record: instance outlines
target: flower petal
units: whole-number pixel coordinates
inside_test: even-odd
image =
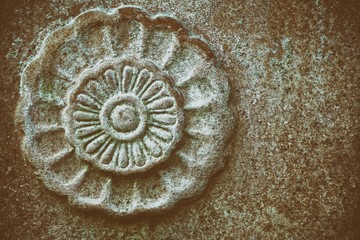
[[[112,159],[114,155],[116,143],[112,141],[107,147],[101,155],[100,160],[101,163],[104,164],[108,165],[110,164]]]
[[[99,115],[91,112],[81,111],[75,111],[73,115],[74,119],[78,121],[92,121],[99,120]]]
[[[148,134],[146,134],[143,139],[143,142],[146,149],[151,156],[156,157],[160,157],[162,153],[162,149],[158,143]]]
[[[194,138],[199,139],[203,139],[223,141],[226,136],[230,134],[228,127],[233,121],[232,117],[229,113],[225,112],[220,112],[221,110],[215,113],[213,112],[200,111],[192,113],[192,118],[188,118],[186,124],[185,132]]]
[[[166,113],[155,113],[150,115],[150,118],[152,122],[155,122],[166,125],[174,125],[177,121],[177,119],[175,115]]]
[[[88,166],[84,164],[82,164],[82,166],[79,170],[77,167],[69,166],[69,168],[63,167],[61,167],[62,173],[52,173],[44,174],[44,182],[47,187],[52,190],[60,192],[62,194],[69,194],[69,192],[73,192],[81,183],[85,177],[88,170]],[[53,168],[52,171],[54,171]]]
[[[76,156],[73,150],[70,154],[65,155],[52,164],[49,168],[50,173],[48,174],[47,185],[52,185],[52,188],[55,188],[64,192],[68,190],[81,181],[81,179],[84,175],[87,169],[87,165],[82,161],[76,157]]]
[[[130,40],[129,45],[127,50],[126,48],[126,53],[127,53],[134,56],[138,58],[142,58],[143,54],[144,46],[144,41],[147,35],[146,30],[143,24],[137,21],[133,21],[130,23],[129,30],[129,38]]]
[[[24,142],[28,149],[31,155],[37,160],[41,160],[42,164],[50,164],[56,161],[60,157],[64,156],[71,152],[72,148],[65,137],[65,133],[64,129],[58,126],[50,126],[42,125],[34,130],[34,135],[31,136],[31,138],[27,138]]]
[[[135,84],[132,90],[135,94],[138,94],[142,92],[144,87],[145,89],[151,82],[151,74],[147,69],[143,69],[139,74]]]
[[[157,126],[150,124],[149,130],[152,134],[152,136],[154,136],[159,139],[165,142],[170,142],[173,138],[173,137],[172,133],[168,130],[164,128],[161,128]]]
[[[154,29],[148,34],[144,52],[144,57],[153,61],[156,65],[161,67],[165,66],[167,62],[171,57],[175,48],[179,45],[176,35],[172,32],[164,28],[158,28]]]
[[[150,85],[142,95],[142,97],[140,93],[140,95],[142,100],[146,102],[147,101],[151,99],[153,97],[160,93],[164,87],[164,83],[161,81],[155,81]]]
[[[137,73],[137,69],[129,66],[125,66],[123,70],[122,81],[123,88],[122,86],[122,88],[125,93],[131,91],[132,88],[136,80]]]
[[[92,137],[90,136],[99,133],[101,130],[102,132],[102,127],[100,125],[96,125],[94,126],[88,126],[79,128],[75,130],[75,136],[78,138],[83,138]]]
[[[150,175],[146,178],[140,178],[138,179],[137,188],[138,194],[140,199],[139,199],[146,209],[147,208],[151,208],[155,207],[160,204],[162,204],[161,202],[159,203],[158,199],[165,196],[167,193],[165,186],[163,183],[161,176],[157,173],[156,174],[152,174]]]
[[[175,102],[174,98],[170,97],[163,97],[159,99],[157,99],[151,102],[146,104],[146,107],[153,110],[164,110],[173,108],[175,106]]]
[[[131,144],[132,150],[132,154],[131,154],[134,160],[135,165],[139,166],[140,167],[144,165],[145,165],[146,161],[145,155],[143,153],[143,147],[139,141]]]
[[[39,99],[39,100],[34,101],[29,110],[29,116],[31,120],[34,124],[40,124],[51,125],[53,124],[60,125],[62,124],[61,119],[61,112],[63,109],[63,107],[58,105],[50,104],[48,103],[50,102],[44,101]]]
[[[53,59],[58,76],[62,78],[67,80],[72,81],[76,75],[80,73],[84,67],[88,64],[88,60],[87,55],[83,48],[80,47],[78,43],[78,39],[68,42],[63,45],[57,50],[57,54],[51,55],[55,58]]]
[[[217,105],[222,109],[226,106],[228,102],[229,88],[228,84],[223,74],[219,74],[215,68],[210,67],[199,74],[190,78],[192,79],[178,88],[180,88],[184,98],[184,109],[189,110],[197,109],[202,108],[202,109]]]
[[[120,214],[122,214],[126,213],[132,209],[133,205],[132,199],[133,197],[133,190],[134,178],[113,178],[113,181],[111,194],[109,200],[109,208],[114,209]]]
[[[96,26],[87,25],[80,33],[80,39],[79,44],[81,48],[85,50],[87,57],[88,55],[88,60],[90,64],[96,64],[100,60],[113,55],[112,45],[108,44],[109,40],[108,31],[108,26],[100,24]]]
[[[111,44],[117,56],[121,56],[129,47],[129,45],[131,42],[130,33],[128,30],[132,21],[129,19],[121,19],[120,21],[116,21],[110,28]]]
[[[176,52],[172,60],[165,68],[168,70],[169,74],[173,76],[176,82],[176,85],[182,85],[203,69],[207,67],[206,61],[206,57],[202,55],[200,50],[193,46],[183,46],[180,50]]]
[[[117,159],[117,166],[119,166],[121,168],[126,168],[129,164],[129,148],[127,143],[122,143],[119,148]]]
[[[101,175],[95,171],[88,171],[82,181],[79,185],[76,190],[76,194],[69,200],[74,204],[82,206],[100,206],[106,201],[107,201],[110,196],[111,183],[111,179],[109,177],[105,177]]]
[[[173,162],[171,166],[165,170],[160,170],[159,173],[162,179],[163,184],[165,185],[166,189],[172,193],[177,193],[181,192],[187,194],[189,194],[189,188],[194,184],[195,174],[193,174],[186,164],[184,164],[181,160],[176,157],[175,157]]]
[[[106,134],[101,134],[100,136],[96,137],[97,138],[91,140],[87,145],[85,149],[86,152],[91,154],[93,153],[101,147],[105,142],[108,138],[108,135]]]
[[[109,69],[105,71],[104,75],[104,79],[103,81],[104,83],[107,87],[108,91],[110,94],[111,95],[115,94],[118,90],[118,83],[115,71],[111,69]]]
[[[101,109],[101,104],[99,104],[99,102],[93,98],[85,94],[79,94],[77,97],[78,102],[86,106],[91,108],[92,109],[97,110]]]

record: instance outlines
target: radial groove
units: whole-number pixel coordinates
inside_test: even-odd
[[[96,126],[91,126],[83,127],[76,129],[75,134],[78,138],[86,138],[101,132],[104,130],[99,126],[98,125]]]
[[[78,103],[78,105],[80,109],[80,110],[90,112],[96,114],[100,113],[99,112],[99,110],[90,108],[80,103]]]
[[[99,115],[95,113],[83,111],[82,110],[78,110],[74,112],[73,116],[75,120],[80,121],[94,121],[99,120]]]
[[[151,80],[151,77],[150,72],[146,69],[142,69],[139,74],[135,84],[134,83],[133,92],[138,95],[136,96],[142,96],[138,93],[141,92],[141,91],[145,84]]]
[[[97,148],[97,150],[96,154],[97,158],[101,157],[104,153],[108,147],[112,142],[112,141],[111,137],[110,137],[106,135],[105,139],[106,139],[100,146],[100,148]]]
[[[110,164],[112,159],[113,154],[116,149],[115,148],[116,144],[114,142],[110,141],[110,142],[106,148],[101,155],[100,162],[104,164]]]
[[[141,97],[146,103],[150,101],[155,96],[159,96],[164,88],[164,83],[160,81],[155,81],[148,87]]]
[[[126,168],[129,164],[129,152],[128,145],[127,143],[123,143],[120,145],[120,149],[118,153],[118,161],[117,165],[121,168]]]
[[[139,141],[132,143],[132,152],[134,157],[134,161],[137,166],[140,167],[144,165],[145,165],[146,161],[140,146]]]
[[[145,105],[147,105],[157,100],[159,100],[165,96],[166,96],[166,95],[164,91],[164,89],[162,89],[162,90],[148,99],[147,99],[145,103],[147,104]]]
[[[100,125],[100,121],[98,120],[96,121],[76,121],[74,125],[75,125],[76,128],[80,128],[84,127],[93,126]]]
[[[174,108],[175,104],[175,102],[173,98],[171,97],[162,97],[146,104],[146,106],[150,109],[170,109]]]
[[[78,102],[94,110],[98,110],[101,109],[101,103],[95,98],[89,96],[85,94],[79,94],[77,97]]]
[[[119,152],[120,150],[120,144],[122,144],[117,142],[115,145],[115,148],[114,153],[112,157],[111,162],[108,164],[111,165],[112,167],[116,167],[118,163]]]
[[[123,94],[125,92],[123,82],[123,75],[119,72],[117,70],[115,74],[116,78],[116,83],[118,87],[118,89],[117,87],[118,92],[122,92]]]
[[[162,152],[162,150],[159,144],[152,138],[150,134],[146,134],[148,135],[144,136],[143,143],[146,149],[150,152],[153,157],[157,157],[161,156]]]
[[[108,97],[113,95],[114,93],[115,87],[114,89],[111,85],[107,84],[107,81],[106,76],[102,76],[101,79],[101,81],[99,81],[99,85],[101,85],[101,88],[104,93],[105,93],[106,98],[108,98]]]
[[[103,143],[107,140],[108,136],[105,134],[100,133],[99,135],[90,140],[89,141],[86,145],[85,150],[88,153],[94,153],[97,149],[101,147]]]
[[[172,136],[171,132],[170,132],[166,129],[161,128],[152,124],[151,125],[149,128],[149,131],[156,137],[159,139],[160,139],[165,142],[168,142],[172,140]]]
[[[171,132],[171,126],[167,126],[162,124],[158,122],[150,121],[149,124],[149,126],[151,126],[155,127],[159,129],[161,129],[165,131]]]
[[[126,93],[132,90],[133,81],[136,76],[136,69],[129,66],[125,66],[123,70],[122,85],[123,83],[123,91]]]
[[[177,117],[172,114],[168,114],[164,113],[166,114],[152,114],[150,115],[150,119],[153,121],[155,121],[160,124],[170,125],[174,125],[177,121]]]

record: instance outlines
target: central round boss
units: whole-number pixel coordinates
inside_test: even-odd
[[[100,121],[103,128],[107,133],[118,140],[125,141],[130,141],[135,139],[144,133],[146,125],[147,119],[147,111],[144,105],[137,96],[129,94],[120,93],[108,99],[103,106],[100,112]]]
[[[114,128],[119,131],[124,132],[128,132],[133,130],[136,128],[140,121],[139,122],[138,114],[135,109],[131,106],[125,104],[125,105],[116,106],[113,110],[111,114],[111,121]]]

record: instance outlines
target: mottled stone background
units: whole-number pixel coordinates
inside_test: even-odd
[[[124,239],[360,239],[360,66],[360,1],[284,1],[256,0],[252,1],[236,0],[196,1],[188,0],[138,1],[72,0],[1,0],[0,5],[1,44],[0,49],[0,147],[0,239]],[[120,6],[125,4],[139,5],[154,13],[162,12],[177,17],[192,31],[204,37],[212,47],[227,73],[232,86],[232,101],[238,120],[227,167],[211,181],[207,190],[200,199],[160,216],[119,221],[100,214],[83,212],[70,207],[65,199],[49,191],[36,176],[35,169],[22,158],[19,146],[21,133],[15,129],[14,112],[18,98],[20,73],[48,32],[67,23],[71,18],[91,8],[107,9]]]

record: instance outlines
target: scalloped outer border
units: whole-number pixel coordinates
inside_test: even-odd
[[[70,189],[55,188],[52,184],[57,181],[52,179],[44,172],[48,165],[32,161],[31,157],[25,148],[27,138],[23,131],[26,124],[23,117],[29,110],[31,104],[28,100],[34,92],[37,81],[36,77],[41,69],[46,69],[46,58],[56,51],[61,44],[63,39],[68,38],[85,27],[96,22],[104,23],[124,18],[134,19],[152,26],[162,26],[170,29],[175,32],[180,45],[188,44],[196,47],[205,53],[207,59],[211,59],[215,66],[218,66],[213,52],[206,43],[197,36],[191,36],[189,30],[183,26],[181,22],[175,18],[160,14],[152,16],[145,10],[137,6],[127,5],[112,10],[108,13],[97,9],[87,11],[80,14],[63,27],[57,29],[47,35],[43,41],[37,53],[29,62],[21,74],[20,93],[20,98],[17,107],[15,117],[18,129],[21,129],[23,134],[22,141],[22,150],[24,157],[37,167],[42,176],[42,180],[47,187],[61,195],[67,195],[71,204],[81,208],[86,208],[89,206],[79,204],[71,195],[74,191]],[[193,167],[193,171],[198,176],[192,176],[196,181],[196,188],[189,189],[177,195],[171,194],[168,198],[155,208],[139,208],[132,211],[122,212],[117,212],[110,208],[102,206],[92,206],[92,209],[98,209],[106,212],[110,215],[118,217],[131,217],[144,214],[157,214],[165,210],[169,210],[182,203],[199,197],[204,191],[208,182],[213,175],[224,167],[225,163],[225,158],[221,152],[217,152],[217,156],[215,157],[218,161],[206,166],[205,168]],[[229,123],[228,132],[224,144],[230,139],[230,135],[232,123]],[[229,103],[228,96],[229,92],[227,93],[227,106]],[[50,184],[46,184],[46,180],[51,180]],[[233,122],[231,116],[228,121]]]

